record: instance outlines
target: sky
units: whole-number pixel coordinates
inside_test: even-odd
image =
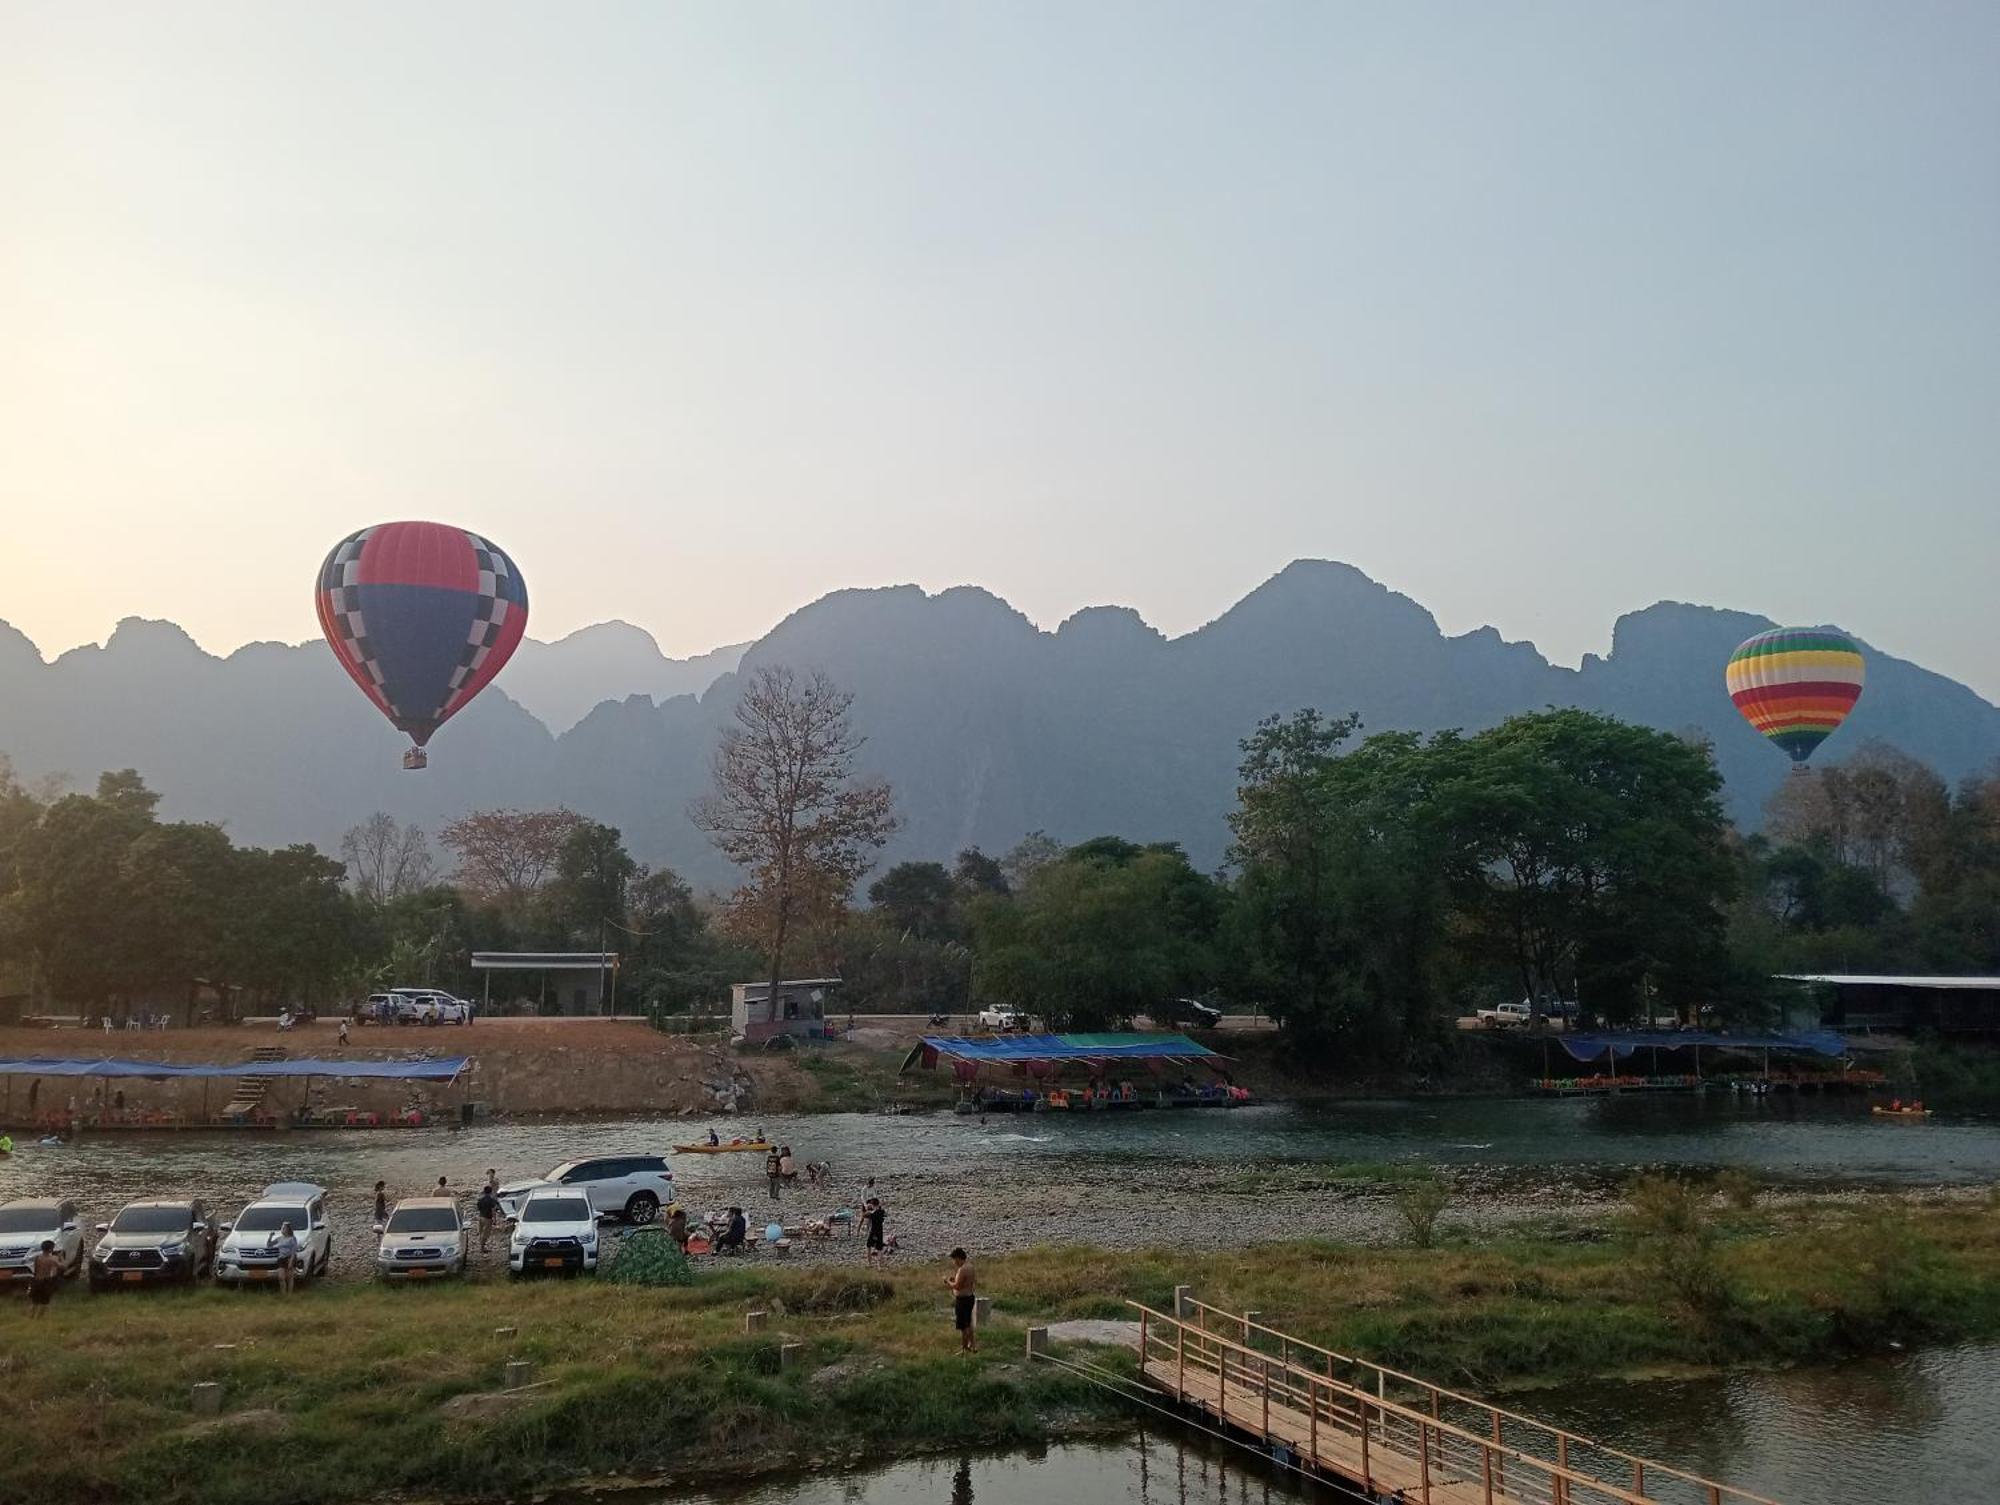
[[[1128,603],[1169,634],[1198,627],[1296,556],[1344,559],[1429,607],[1452,633],[1489,623],[1564,662],[1607,647],[1615,615],[1668,597],[1836,624],[2000,698],[2000,5],[1928,3],[1082,3],[121,5],[0,2],[0,613],[52,655],[136,615],[174,618],[210,649],[314,635],[311,583],[324,552],[353,528],[404,516],[460,522],[499,541],[528,578],[535,637],[623,617],[679,655],[754,636],[825,590],[864,584],[985,585],[1048,627],[1087,604]]]

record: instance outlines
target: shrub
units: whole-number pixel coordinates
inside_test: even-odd
[[[1412,1247],[1430,1249],[1435,1244],[1436,1224],[1450,1197],[1450,1189],[1440,1180],[1406,1182],[1395,1194],[1396,1208]]]
[[[1722,1169],[1715,1177],[1713,1184],[1715,1192],[1721,1196],[1727,1204],[1738,1210],[1750,1210],[1754,1205],[1761,1189],[1760,1180],[1754,1171],[1737,1167]]]
[[[1645,1256],[1655,1276],[1691,1312],[1702,1319],[1715,1316],[1728,1305],[1728,1293],[1716,1255],[1714,1236],[1707,1211],[1705,1194],[1685,1182],[1662,1176],[1641,1177],[1628,1187],[1627,1196]]]

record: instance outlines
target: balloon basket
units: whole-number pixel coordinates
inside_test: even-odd
[[[423,748],[413,746],[405,751],[402,757],[402,767],[406,770],[421,770],[427,767],[428,761],[427,753]]]

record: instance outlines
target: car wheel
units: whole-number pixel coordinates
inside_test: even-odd
[[[634,1224],[647,1224],[652,1222],[657,1215],[659,1207],[658,1197],[649,1192],[639,1192],[629,1199],[625,1208],[625,1217]]]

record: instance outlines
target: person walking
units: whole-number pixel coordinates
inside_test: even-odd
[[[290,1221],[281,1222],[280,1230],[269,1237],[268,1246],[277,1259],[281,1290],[288,1294],[294,1292],[299,1243]]]
[[[952,1250],[950,1256],[952,1268],[944,1278],[954,1297],[954,1322],[960,1337],[960,1352],[967,1353],[977,1352],[975,1317],[976,1305],[976,1286],[974,1270],[966,1250],[960,1247]]]
[[[774,1147],[767,1155],[765,1167],[768,1182],[769,1196],[772,1200],[781,1200],[782,1163],[779,1151]]]
[[[31,1267],[29,1293],[30,1319],[38,1319],[45,1316],[55,1290],[61,1279],[63,1263],[52,1240],[44,1239]]]
[[[489,1167],[486,1181],[478,1195],[476,1208],[480,1222],[480,1251],[483,1255],[487,1253],[500,1205],[497,1172]]]
[[[385,1181],[379,1180],[374,1184],[374,1221],[377,1225],[386,1224],[389,1212]]]
[[[338,1025],[338,1044],[344,1047],[349,1044],[349,1020],[343,1016]]]

